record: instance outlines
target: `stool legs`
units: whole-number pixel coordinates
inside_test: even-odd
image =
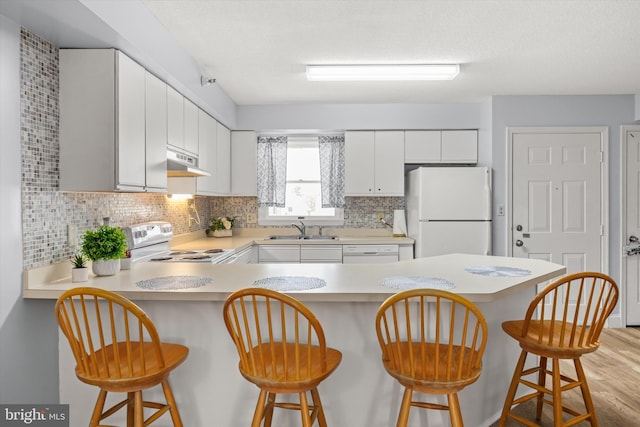
[[[522,371],[523,370],[527,355],[526,351],[522,350],[521,354],[516,366],[512,380],[505,401],[501,417],[499,421],[499,427],[504,427],[506,423],[517,389]]]
[[[171,388],[167,379],[162,382],[162,386],[167,404],[169,405],[170,416],[171,416],[174,427],[181,427],[183,426],[176,402],[173,394]]]
[[[320,427],[327,427],[327,424],[323,409],[318,390],[315,388],[311,390],[312,401],[316,411],[317,411],[317,417],[318,423]]]
[[[401,406],[397,422],[397,427],[406,427],[408,422],[409,413],[411,405],[413,391],[409,388],[405,388],[403,395],[403,399],[401,403]]]
[[[542,388],[546,388],[546,381],[547,361],[547,357],[540,357],[540,361],[538,375],[538,385]],[[537,395],[536,412],[536,420],[540,421],[542,414],[544,403],[544,393],[539,390]]]
[[[586,377],[580,361],[580,359],[574,359],[574,364],[577,376],[578,381],[580,382],[580,386],[583,398],[587,412],[589,415],[589,420],[593,427],[598,427],[598,424],[596,416],[595,409],[588,385]]]
[[[454,393],[447,395],[451,422],[452,427],[463,427],[464,425],[461,413],[461,409],[459,403],[457,393]]]
[[[95,427],[99,425],[101,419],[102,413],[106,399],[107,391],[104,390],[100,390],[94,409],[90,422],[90,427]]]

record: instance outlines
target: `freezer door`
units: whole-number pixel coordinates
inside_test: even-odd
[[[420,168],[420,202],[419,210],[420,220],[491,220],[491,169],[486,167],[446,167],[442,168]]]
[[[491,255],[492,248],[491,229],[491,221],[457,222],[437,221],[439,222],[421,221],[418,226],[419,233],[415,243],[415,257],[417,258],[457,253],[470,254]]]

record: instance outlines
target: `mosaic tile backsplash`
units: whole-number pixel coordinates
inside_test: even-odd
[[[76,193],[59,191],[59,103],[58,47],[23,28],[21,36],[21,104],[23,247],[24,268],[33,268],[68,260],[78,249],[67,244],[67,226],[75,226],[80,237],[85,230],[101,226],[104,217],[110,217],[110,225],[125,226],[147,221],[161,220],[173,223],[175,235],[206,229],[210,217],[227,215],[238,216],[236,227],[247,228],[257,227],[256,223],[246,223],[247,214],[258,215],[257,197],[196,197],[192,200],[173,200],[162,194],[138,193]],[[344,228],[384,228],[376,219],[376,212],[384,212],[387,219],[391,220],[394,209],[404,209],[404,197],[367,197],[359,198],[347,197]]]

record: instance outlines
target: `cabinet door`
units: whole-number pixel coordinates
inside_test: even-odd
[[[211,174],[210,176],[197,178],[197,194],[208,195],[214,195],[216,191],[216,153],[217,131],[217,121],[202,110],[199,110],[198,127],[199,149],[198,166]]]
[[[373,131],[349,131],[345,133],[345,195],[373,195],[374,191],[374,163],[375,159],[374,154],[375,135]]]
[[[116,56],[117,60],[117,126],[117,143],[116,187],[123,190],[134,189],[141,190],[145,185],[145,174],[146,170],[145,161],[145,109],[146,105],[145,96],[145,69],[119,51]]]
[[[115,175],[117,158],[115,142],[116,126],[116,84],[115,49],[59,49],[60,117],[59,131],[60,159],[59,169],[61,190],[82,191],[115,191]]]
[[[199,108],[192,102],[185,98],[184,99],[184,149],[189,152],[197,155],[199,154],[198,137],[198,114]]]
[[[477,163],[477,130],[454,130],[450,131],[442,131],[442,163],[456,163],[473,164]]]
[[[184,97],[178,92],[170,86],[167,86],[167,122],[168,144],[181,149],[184,149]]]
[[[441,163],[441,131],[405,131],[405,158],[404,162],[409,164],[413,163],[418,164]]]
[[[257,196],[257,134],[253,131],[233,131],[231,134],[231,194],[235,196]]]
[[[145,125],[146,145],[146,191],[166,191],[167,187],[167,157],[166,153],[167,139],[167,85],[162,81],[147,71],[145,79],[146,91],[146,121]]]
[[[404,196],[404,131],[375,131],[375,153],[374,157],[375,161],[375,175],[374,179],[375,187],[375,194],[383,196]]]
[[[300,257],[301,263],[342,263],[342,245],[300,245]]]
[[[216,192],[219,194],[229,194],[231,190],[231,133],[226,127],[219,123],[217,123],[217,137],[216,160]]]
[[[259,245],[259,254],[258,258],[260,263],[300,263],[300,245]]]

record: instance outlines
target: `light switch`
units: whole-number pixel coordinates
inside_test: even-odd
[[[74,247],[77,246],[77,230],[76,226],[72,224],[68,224],[67,227],[67,243],[70,247]]]

